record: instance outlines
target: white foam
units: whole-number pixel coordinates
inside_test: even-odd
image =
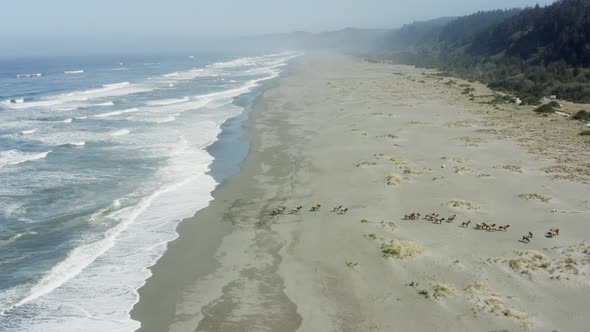
[[[62,121],[65,123],[72,123],[73,119],[72,118],[69,118]]]
[[[254,66],[258,64],[257,60],[261,58],[259,57],[247,57],[245,58],[239,58],[231,61],[223,62],[218,62],[211,65],[212,67],[219,68],[228,68],[239,67]]]
[[[217,69],[213,68],[197,68],[186,71],[172,72],[161,76],[166,79],[183,80],[190,80],[199,77],[203,77],[214,76],[218,75]]]
[[[18,233],[12,236],[6,240],[0,240],[0,245],[5,246],[14,242],[23,237],[29,237],[33,236],[38,235],[38,233],[34,231],[26,231],[28,232]]]
[[[144,122],[153,123],[165,123],[172,122],[176,120],[176,116],[165,116],[167,117],[155,118],[149,118],[141,120]]]
[[[77,91],[55,97],[63,102],[69,102],[79,100],[82,98],[86,100],[101,98],[127,95],[135,93],[151,91],[153,89],[144,85],[138,84],[133,84],[129,82],[106,84],[99,88],[80,91]]]
[[[120,82],[122,83],[104,84],[103,87],[109,89],[124,87],[131,85],[131,83],[129,82]]]
[[[13,109],[34,108],[48,108],[55,109],[54,106],[63,105],[59,111],[73,110],[80,107],[91,106],[113,106],[112,102],[105,102],[94,105],[90,105],[83,103],[93,99],[120,96],[149,91],[155,88],[139,84],[133,84],[129,82],[121,82],[119,83],[106,84],[99,88],[78,91],[52,96],[39,101],[25,102],[22,98],[4,101],[4,104],[9,108]]]
[[[221,124],[229,118],[238,114],[242,108],[233,106],[220,108],[214,112],[200,112],[195,115],[204,117],[196,123],[184,124],[180,122],[174,131],[160,131],[160,135],[152,136],[157,141],[145,140],[146,149],[152,149],[159,152],[170,152],[168,164],[147,181],[155,181],[149,190],[140,189],[110,206],[97,210],[90,218],[92,222],[104,218],[113,225],[101,238],[83,241],[33,285],[26,285],[2,298],[0,311],[17,317],[13,325],[29,332],[61,330],[74,331],[132,331],[140,327],[138,322],[131,320],[130,310],[138,300],[138,290],[150,275],[149,267],[159,259],[166,249],[166,244],[177,237],[176,228],[180,220],[193,215],[195,211],[207,206],[216,185],[214,179],[206,174],[213,159],[206,151],[206,147],[217,139]],[[233,97],[249,92],[262,81],[277,76],[279,71],[269,71],[269,75],[249,81],[241,86],[229,90],[195,96],[185,102],[142,108],[142,117],[161,119],[169,116],[172,120],[182,112],[209,105],[231,103]],[[73,139],[88,139],[88,133],[68,133],[64,139],[59,132],[52,139],[60,139],[63,143]],[[188,137],[170,147],[170,136],[180,132]],[[102,117],[120,115],[122,111],[102,113]],[[16,314],[22,311],[30,313],[25,319],[19,319]],[[128,139],[144,140],[142,131]],[[136,202],[130,198],[145,197]],[[20,308],[10,313],[11,308]],[[125,207],[121,208],[121,202],[125,202]]]
[[[24,130],[19,132],[20,135],[25,135],[32,134],[38,131],[38,128],[33,128],[35,129],[28,130]]]
[[[100,218],[107,216],[108,214],[121,207],[121,203],[119,199],[116,199],[108,206],[102,209],[100,209],[91,215],[89,219],[90,222],[94,222],[98,220]]]
[[[33,74],[19,74],[15,76],[18,78],[32,78],[44,76],[43,75],[42,73],[35,73]]]
[[[80,117],[76,117],[73,119],[78,120],[83,120],[88,118],[88,116],[82,116]]]
[[[84,73],[84,70],[68,70],[63,72],[65,73],[63,74],[79,74]]]
[[[109,117],[116,116],[124,114],[137,112],[141,109],[137,108],[132,108],[128,109],[110,112],[94,115],[94,117],[99,118]]]
[[[81,147],[85,146],[86,142],[82,141],[78,141],[80,142],[71,142],[61,145],[63,147]]]
[[[114,106],[114,104],[111,100],[110,102],[107,102],[90,105],[92,106],[96,106],[100,107],[105,106]]]
[[[11,149],[13,150],[0,151],[0,168],[7,166],[20,164],[26,162],[45,158],[48,154],[52,152],[51,150],[44,152],[24,152],[17,150]]]
[[[20,104],[24,103],[24,98],[12,98],[14,99],[5,100],[3,103],[8,106],[12,105],[13,104]]]
[[[185,98],[175,99],[171,99],[155,100],[146,102],[147,105],[153,106],[157,106],[170,105],[174,104],[183,103],[188,101],[191,99],[188,97],[183,97]]]
[[[131,132],[127,129],[124,129],[115,131],[109,133],[109,135],[114,137],[123,136],[128,134]]]
[[[58,109],[57,111],[61,112],[72,111],[77,109],[77,107],[69,107],[71,108],[66,108]]]
[[[96,213],[119,221],[116,225],[105,233],[102,239],[94,242],[80,245],[71,251],[66,258],[55,266],[30,289],[24,297],[3,310],[3,312],[26,305],[34,301],[42,301],[44,307],[57,305],[61,309],[68,304],[76,306],[78,315],[82,310],[84,318],[93,320],[100,319],[100,326],[94,326],[99,330],[114,330],[108,326],[115,321],[125,321],[136,328],[138,324],[129,319],[129,309],[137,300],[137,290],[149,275],[148,267],[166,250],[164,244],[178,236],[174,231],[179,221],[192,215],[194,211],[205,207],[212,198],[210,194],[216,184],[211,177],[205,174],[212,159],[205,151],[186,148],[173,151],[171,164],[163,170],[163,176],[173,176],[175,181],[156,190],[145,198],[141,199],[137,205],[110,212],[121,204],[115,201],[108,211],[100,210]],[[108,317],[94,317],[94,312],[108,307]],[[47,321],[42,325],[45,330],[55,330],[49,324],[59,322]],[[88,281],[98,276],[103,282],[96,284]],[[112,296],[118,295],[117,305],[113,307]],[[59,302],[51,301],[52,294],[60,298]],[[72,303],[68,301],[74,299],[81,301]],[[80,299],[77,294],[87,294]],[[92,296],[92,301],[88,301],[87,296]],[[90,325],[83,330],[92,330]],[[104,305],[99,307],[93,307],[97,304]]]
[[[24,236],[31,235],[38,235],[38,233],[33,231],[28,232],[20,233],[14,235],[9,239],[12,241],[18,240],[20,238]]]
[[[62,103],[61,101],[57,100],[48,100],[38,101],[26,102],[26,103],[21,99],[15,104],[19,104],[12,107],[11,105],[11,108],[23,108],[40,107],[44,107],[58,105]]]

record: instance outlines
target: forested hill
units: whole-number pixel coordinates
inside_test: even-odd
[[[469,50],[472,54],[493,55],[504,52],[509,56],[513,56],[532,61],[534,63],[543,63],[547,64],[562,60],[571,65],[578,66],[590,66],[590,0],[562,0],[546,8],[536,7],[525,10],[488,30],[484,31],[478,39],[474,41]]]
[[[520,96],[533,103],[541,96],[556,94],[561,98],[577,101],[590,102],[590,0],[560,0],[546,7],[537,6],[523,9],[501,10],[479,13],[454,19],[442,19],[411,24],[390,32],[383,54],[405,63],[437,68],[489,83],[493,87],[517,92]]]

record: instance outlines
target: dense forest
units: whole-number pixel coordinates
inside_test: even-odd
[[[387,37],[379,55],[399,62],[441,69],[467,78],[481,80],[494,88],[514,92],[527,102],[533,104],[538,103],[541,96],[556,95],[560,98],[580,102],[590,102],[590,0],[560,0],[549,6],[484,12],[453,19],[446,18],[425,22],[414,23],[393,31]]]

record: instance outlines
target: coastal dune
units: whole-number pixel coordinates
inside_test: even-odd
[[[542,126],[548,122],[522,107],[487,104],[492,92],[480,84],[441,77],[436,72],[412,67],[373,63],[338,55],[309,55],[292,61],[288,75],[271,82],[258,99],[245,126],[251,150],[239,173],[226,180],[214,193],[211,204],[178,226],[179,238],[170,244],[164,256],[151,269],[153,274],[139,293],[141,298],[130,315],[141,323],[140,331],[398,331],[584,330],[589,321],[583,308],[590,299],[590,246],[586,241],[590,219],[587,155],[587,138],[558,136],[555,141],[569,144],[566,150],[549,141],[545,150],[513,128],[516,122]],[[561,134],[577,130],[570,120],[559,119],[550,124]],[[506,231],[475,230],[475,224],[510,225]],[[421,218],[432,212],[446,218],[456,214],[455,220],[435,222]],[[551,238],[543,236],[550,228],[559,228],[559,235]],[[414,211],[422,215],[418,220],[403,220]],[[534,234],[529,243],[518,241],[530,232]],[[285,213],[271,213],[282,206],[286,207]],[[574,167],[559,167],[565,159]],[[331,212],[338,205],[347,211]],[[462,93],[468,85],[470,94]]]

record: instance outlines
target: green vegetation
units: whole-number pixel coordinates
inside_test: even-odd
[[[555,109],[551,106],[549,104],[545,104],[535,109],[534,111],[538,113],[554,113],[555,111]]]
[[[491,105],[506,104],[510,103],[512,99],[510,96],[506,95],[501,95],[495,94],[497,95],[494,95],[492,100],[488,101],[487,103]]]
[[[345,265],[350,268],[354,268],[354,267],[358,266],[358,262],[347,261],[346,263],[345,261]]]
[[[465,94],[466,95],[471,93],[475,91],[475,88],[470,87],[466,87],[462,92],[462,94]]]
[[[590,121],[590,112],[584,111],[586,110],[582,110],[580,111],[579,111],[571,118],[575,120],[586,121]]]
[[[459,76],[483,82],[495,89],[513,92],[526,104],[539,104],[539,99],[544,96],[555,95],[562,99],[578,102],[590,102],[590,46],[590,33],[590,2],[586,0],[562,0],[545,7],[536,6],[523,9],[500,10],[484,12],[453,19],[448,18],[410,24],[392,32],[387,39],[387,47],[381,54],[382,58],[423,67],[434,68]]]

